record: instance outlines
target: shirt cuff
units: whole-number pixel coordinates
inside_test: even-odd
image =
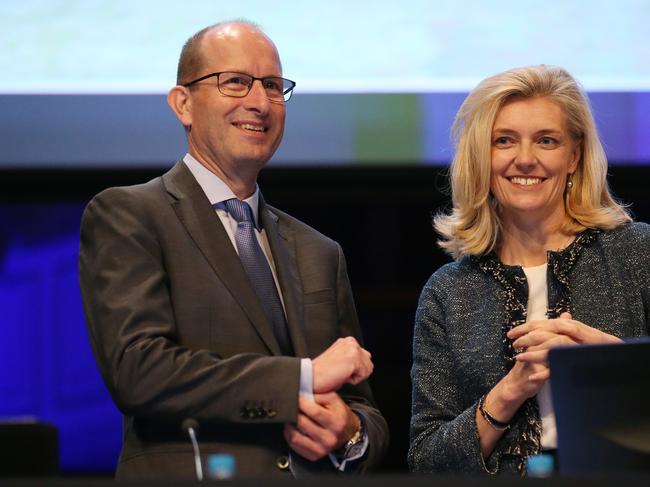
[[[303,396],[309,400],[314,401],[313,388],[313,374],[312,363],[311,359],[303,358],[300,362],[300,387],[299,394]]]

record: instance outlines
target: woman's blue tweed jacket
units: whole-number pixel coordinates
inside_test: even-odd
[[[535,400],[529,400],[524,404],[486,462],[481,457],[475,416],[478,400],[504,376],[512,365],[513,349],[504,335],[510,327],[525,321],[528,289],[524,273],[520,267],[505,266],[492,254],[481,258],[464,257],[437,270],[431,277],[422,292],[416,316],[413,348],[411,441],[408,458],[411,471],[420,472],[457,473],[507,472],[522,474],[525,456],[539,451],[540,422]],[[648,335],[650,319],[650,224],[630,223],[611,230],[587,230],[581,233],[572,244],[561,252],[548,252],[549,317],[554,317],[568,309],[576,320],[619,337]]]

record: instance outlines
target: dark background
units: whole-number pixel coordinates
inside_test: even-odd
[[[144,182],[166,171],[162,168],[139,170],[0,170],[0,324],[0,337],[4,352],[0,356],[0,416],[33,416],[53,423],[59,428],[61,447],[61,468],[65,473],[111,473],[120,445],[120,417],[102,385],[87,341],[76,276],[76,260],[80,216],[88,199],[106,187]],[[430,215],[449,204],[446,169],[437,167],[408,167],[396,165],[392,167],[349,167],[267,168],[261,173],[260,184],[266,200],[337,240],[344,249],[367,348],[371,351],[376,368],[371,381],[377,401],[389,424],[392,436],[390,451],[382,469],[386,471],[405,471],[410,409],[410,379],[412,328],[419,292],[431,273],[450,259],[437,248]],[[617,197],[628,203],[638,220],[650,220],[650,199],[646,190],[650,166],[621,164],[610,168],[610,184]]]

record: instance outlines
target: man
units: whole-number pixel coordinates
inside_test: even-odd
[[[191,444],[181,425],[190,418],[198,423],[201,455],[228,453],[235,457],[238,476],[300,475],[306,472],[362,471],[377,463],[385,450],[388,434],[386,423],[374,405],[366,379],[373,370],[370,354],[359,345],[360,334],[341,246],[288,215],[265,204],[255,182],[259,172],[278,147],[284,130],[285,104],[295,83],[283,79],[279,57],[273,42],[254,25],[244,22],[228,22],[206,28],[188,40],[180,56],[177,85],[168,93],[168,103],[186,130],[189,153],[164,175],[143,185],[105,190],[89,203],[81,224],[80,279],[90,337],[99,367],[115,402],[124,414],[124,442],[117,471],[118,478],[195,476]]]

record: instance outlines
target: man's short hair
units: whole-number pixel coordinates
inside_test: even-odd
[[[258,25],[245,19],[236,19],[218,23],[205,27],[187,39],[181,51],[178,62],[176,84],[178,85],[192,81],[201,75],[200,71],[203,66],[203,62],[201,48],[201,42],[206,33],[214,29],[217,29],[227,24],[244,24],[257,30],[262,31]]]

